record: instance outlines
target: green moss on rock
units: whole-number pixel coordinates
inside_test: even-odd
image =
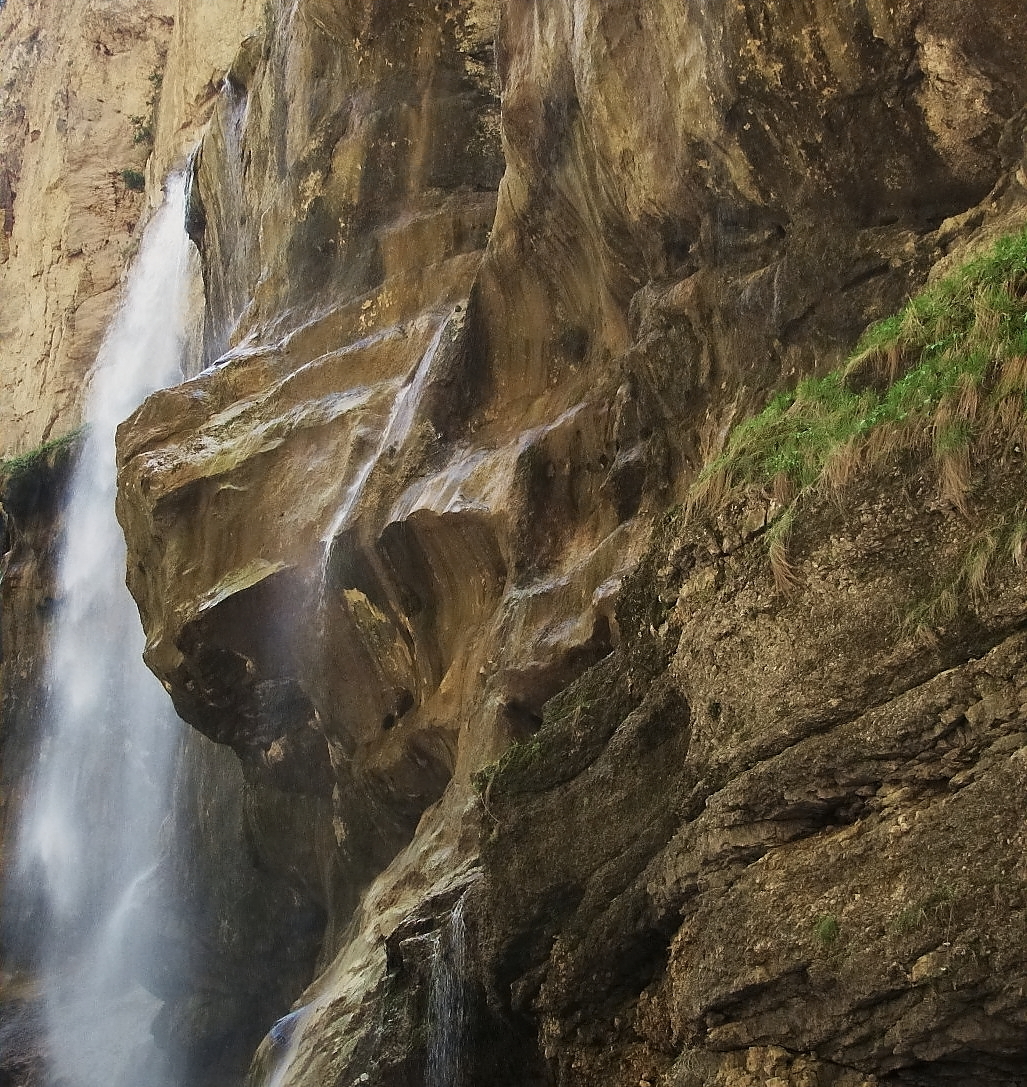
[[[0,462],[0,503],[17,519],[26,515],[52,497],[56,486],[67,471],[85,433],[85,428],[79,428],[69,433],[48,441],[33,449]]]

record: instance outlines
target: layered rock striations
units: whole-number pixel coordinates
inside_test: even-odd
[[[5,105],[0,131],[0,196],[4,218],[0,256],[0,333],[4,339],[2,445],[5,453],[19,453],[77,426],[81,387],[116,301],[119,280],[132,246],[133,232],[145,205],[142,193],[127,187],[121,170],[140,172],[146,161],[151,95],[157,92],[172,21],[170,4],[87,3],[69,0],[58,3],[7,4],[0,13]]]
[[[148,400],[119,432],[119,513],[130,546],[128,577],[147,635],[147,658],[187,721],[238,756],[243,781],[239,815],[261,870],[284,897],[264,904],[261,923],[313,918],[322,946],[305,995],[257,1052],[251,1083],[715,1084],[719,1087],[1023,1082],[1023,579],[1015,546],[965,577],[966,538],[1011,515],[1023,474],[1012,444],[973,476],[967,500],[938,484],[918,444],[830,496],[807,498],[782,555],[783,485],[700,507],[689,496],[699,470],[776,391],[840,365],[868,324],[896,312],[911,293],[1025,221],[1023,15],[1018,3],[683,4],[298,1],[268,3],[239,40],[192,164],[189,229],[204,259],[205,331],[193,378]],[[185,988],[169,997],[169,1017],[202,1024],[204,1015]]]
[[[118,299],[121,277],[134,251],[137,227],[148,210],[143,177],[157,143],[153,175],[157,182],[187,155],[209,113],[231,58],[259,15],[255,0],[195,3],[190,0],[27,0],[0,7],[0,55],[4,103],[0,126],[0,328],[4,346],[2,377],[5,392],[0,412],[0,454],[18,454],[73,430],[79,424],[83,384]]]

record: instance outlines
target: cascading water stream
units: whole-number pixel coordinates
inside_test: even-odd
[[[428,1015],[428,1047],[425,1080],[425,1087],[458,1087],[461,1082],[462,1063],[466,1026],[467,929],[464,916],[466,895],[462,895],[456,904],[448,922],[437,935],[432,962]]]
[[[391,451],[400,448],[409,436],[426,383],[430,375],[444,335],[451,322],[442,319],[427,348],[400,386],[380,438],[371,455],[361,466],[346,492],[323,541],[321,591],[324,598],[327,573],[335,540],[352,519],[370,476],[376,465]]]
[[[108,331],[91,375],[84,417],[88,428],[71,483],[60,564],[59,597],[48,660],[49,723],[19,829],[15,895],[39,903],[31,935],[44,982],[50,1083],[68,1087],[173,1087],[174,1072],[149,1035],[159,1003],[140,983],[156,976],[161,965],[147,960],[147,933],[167,923],[170,902],[162,900],[156,917],[154,883],[175,755],[183,730],[165,691],[141,662],[144,640],[136,608],[124,584],[125,544],[114,513],[116,482],[114,439],[116,426],[150,393],[179,379],[186,340],[190,245],[184,229],[185,179],[170,179],[165,200],[144,233],[119,311]]]

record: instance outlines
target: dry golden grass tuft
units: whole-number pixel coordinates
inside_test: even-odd
[[[1027,229],[998,241],[989,251],[911,299],[901,312],[869,328],[844,366],[823,376],[803,378],[793,390],[776,395],[761,413],[735,427],[720,454],[711,458],[691,490],[691,507],[717,511],[756,488],[785,510],[780,520],[766,536],[775,582],[784,590],[794,587],[797,576],[788,559],[787,540],[796,510],[809,495],[828,495],[842,503],[846,491],[856,483],[911,456],[933,474],[940,498],[968,517],[977,465],[1027,449]],[[961,588],[978,595],[1003,546],[1021,563],[1027,532],[1013,536],[999,526],[985,540],[977,537],[967,553],[968,567],[960,577]]]

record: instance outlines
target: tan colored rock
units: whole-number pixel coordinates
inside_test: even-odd
[[[4,340],[1,445],[6,452],[23,450],[77,426],[82,385],[117,297],[118,282],[133,246],[133,232],[144,209],[143,196],[126,188],[121,170],[142,170],[149,147],[133,140],[140,128],[131,117],[149,115],[150,74],[161,70],[173,19],[172,2],[127,3],[120,0],[60,0],[54,3],[7,4],[0,13],[0,68],[9,74],[5,94],[8,103],[0,136],[1,167],[12,197],[6,218],[4,260],[0,267],[0,336]]]
[[[180,165],[194,149],[214,107],[217,94],[233,63],[245,38],[261,27],[264,5],[258,0],[176,0],[174,28],[169,43],[161,87],[160,108],[156,119],[154,156],[149,166],[151,185],[158,185],[169,170]]]
[[[4,114],[0,126],[0,205],[4,221],[0,237],[0,337],[3,343],[0,454],[23,451],[78,425],[83,383],[118,297],[120,278],[134,250],[136,227],[146,212],[146,198],[126,184],[122,171],[145,172],[154,137],[158,150],[149,172],[151,193],[156,193],[167,168],[182,163],[209,114],[214,95],[243,38],[260,19],[256,0],[230,0],[215,4],[190,0],[27,0],[0,8],[0,71],[4,71]]]
[[[888,922],[935,893],[920,857],[958,864],[961,826],[977,826],[987,844],[965,886],[1013,865],[1020,839],[1001,840],[997,820],[1016,820],[1020,766],[985,755],[1020,699],[987,688],[969,654],[1003,656],[1019,681],[1023,646],[1005,636],[1024,611],[1016,591],[944,650],[901,640],[893,612],[923,563],[891,542],[908,538],[906,511],[871,504],[838,538],[829,522],[811,543],[802,597],[781,601],[758,559],[771,505],[681,530],[667,521],[661,546],[634,572],[653,523],[740,418],[783,382],[838,360],[869,320],[894,310],[947,250],[970,242],[977,225],[1024,220],[1014,133],[1027,88],[1017,51],[996,43],[999,24],[1024,41],[1019,5],[1001,2],[980,18],[950,19],[942,2],[808,6],[509,2],[501,10],[495,86],[487,44],[498,6],[480,3],[300,3],[273,3],[218,93],[198,160],[190,225],[205,260],[206,352],[191,380],[148,401],[120,432],[121,517],[151,662],[186,718],[240,755],[256,792],[285,797],[310,777],[327,805],[334,842],[325,951],[287,1084],[421,1082],[429,1047],[424,1014],[456,902],[467,892],[476,1037],[501,1037],[502,1046],[474,1047],[472,1079],[591,1087],[678,1075],[684,1087],[715,1082],[862,1083],[911,1063],[1008,1051],[1021,1006],[966,955],[942,1030],[906,973],[936,946],[925,933],[904,946]],[[254,838],[276,872],[287,872],[304,833],[256,812]],[[1019,930],[1023,904],[1012,896],[965,931]],[[1004,970],[1021,973],[1020,939],[995,952]],[[935,547],[949,556],[959,526],[945,521]],[[965,1010],[977,999],[993,1001],[991,1022]],[[275,1056],[266,1042],[254,1071],[255,1084]],[[973,703],[965,735],[948,728]]]

